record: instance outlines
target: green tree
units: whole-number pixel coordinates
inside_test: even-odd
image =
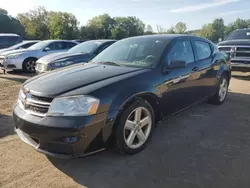
[[[74,39],[79,37],[78,21],[77,21],[76,17],[72,14],[64,12],[51,12],[48,14],[49,20],[48,18],[49,27],[48,25],[50,35],[50,39]]]
[[[218,42],[220,38],[223,39],[224,37],[224,32],[225,28],[224,21],[222,18],[217,18],[219,19],[215,19],[212,24],[213,28],[215,31],[215,33],[213,37],[212,36],[212,41]]]
[[[114,27],[112,30],[112,38],[117,39],[121,39],[123,38],[135,36],[142,35],[144,34],[145,26],[145,24],[139,19],[135,17],[116,17],[115,19],[114,17],[115,23]]]
[[[27,39],[43,39],[41,40],[47,39],[49,38],[48,19],[48,11],[43,7],[39,7],[34,10],[32,10],[26,13],[20,14],[19,13],[17,17],[18,19],[24,27],[25,28],[26,36]]]
[[[216,42],[212,40],[214,40],[214,36],[216,35],[216,32],[214,28],[212,23],[206,25],[204,25],[200,31],[198,35],[198,36],[206,38],[214,42]]]
[[[212,23],[206,24],[208,25],[203,26],[198,35],[202,37],[206,38],[216,43],[218,42],[220,38],[224,39],[224,33],[225,29],[224,20],[221,18],[217,18],[219,19],[215,19]]]
[[[106,39],[111,38],[112,34],[111,31],[114,26],[115,21],[113,20],[115,19],[111,18],[108,14],[104,14],[95,17],[90,20],[89,20],[87,25],[84,29],[84,31],[88,31],[88,35],[87,33],[89,39]],[[83,35],[82,33],[81,35]]]
[[[145,30],[145,33],[143,34],[153,34],[153,30],[152,26],[148,24]]]
[[[160,25],[157,25],[157,32],[160,34],[166,33],[167,31],[168,30]]]
[[[174,28],[174,32],[179,34],[183,34],[186,33],[187,28],[186,23],[180,22],[176,24]]]
[[[175,29],[172,25],[168,30],[167,28],[166,34],[175,34],[176,32],[175,33]]]
[[[19,21],[19,20],[16,19],[8,15],[8,12],[5,10],[0,8],[0,25],[1,25],[0,29],[0,33],[15,33],[20,35],[23,36],[25,35],[25,31],[23,26],[22,25]]]

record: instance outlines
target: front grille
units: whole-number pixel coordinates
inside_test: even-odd
[[[40,101],[43,102],[50,102],[48,103],[52,102],[53,98],[43,97],[33,95],[30,97],[34,100]]]
[[[219,47],[219,49],[220,51],[229,52],[231,51],[231,47],[224,47],[223,46]]]
[[[217,48],[221,51],[225,51],[223,52],[230,53],[232,56],[232,58],[236,58],[241,59],[248,58],[246,59],[250,58],[250,46],[220,46]]]
[[[20,89],[18,104],[19,102],[19,106],[25,111],[31,114],[42,117],[45,116],[49,109],[51,103],[53,99],[53,98],[42,97],[34,95],[30,93],[26,93],[26,94],[21,90]]]
[[[248,52],[238,52],[238,50],[235,54],[235,57],[250,57],[250,52],[246,53]]]
[[[250,46],[248,47],[237,47],[237,51],[244,52],[245,51],[249,51],[250,53]]]

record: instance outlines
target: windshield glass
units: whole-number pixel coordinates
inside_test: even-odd
[[[141,67],[148,68],[156,62],[160,57],[163,51],[166,46],[166,43],[167,42],[152,38],[141,37],[139,38],[130,38],[121,40],[115,43],[102,52],[94,58],[91,62],[96,63],[104,63],[115,64],[123,66]]]
[[[102,43],[103,42],[93,41],[86,41],[88,42],[84,42],[80,44],[79,44],[76,46],[72,48],[67,52],[71,53],[91,53],[95,51]]]
[[[231,32],[227,38],[227,40],[233,40],[246,39],[250,39],[250,30],[235,30],[237,31],[233,31],[232,34]]]
[[[46,47],[50,42],[48,41],[42,41],[40,42],[39,42],[35,44],[28,48],[30,50],[39,50]]]

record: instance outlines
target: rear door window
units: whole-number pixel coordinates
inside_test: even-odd
[[[47,47],[50,48],[51,51],[58,50],[63,50],[64,49],[64,45],[63,42],[54,42]]]
[[[69,49],[77,45],[76,43],[68,42],[62,42],[64,43],[64,47],[62,48],[66,49]]]
[[[209,43],[202,41],[194,41],[195,48],[196,50],[197,60],[201,60],[206,59],[210,57],[212,53],[212,51]]]
[[[26,48],[24,49],[28,48],[36,43],[37,42],[31,42],[33,43],[28,43],[23,45],[22,48]]]

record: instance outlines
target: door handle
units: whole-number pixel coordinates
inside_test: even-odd
[[[194,67],[192,70],[193,72],[197,72],[199,70],[198,67]]]

